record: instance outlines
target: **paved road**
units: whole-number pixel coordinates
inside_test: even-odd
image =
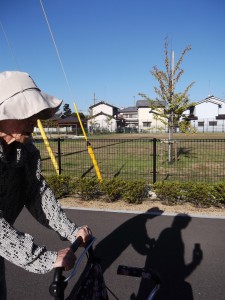
[[[172,300],[225,300],[225,262],[224,258],[225,252],[225,219],[199,218],[192,217],[188,218],[161,215],[88,211],[84,210],[66,210],[69,217],[80,225],[88,223],[97,238],[95,245],[95,251],[102,258],[105,280],[110,289],[114,291],[120,300],[129,300],[132,293],[139,296],[133,299],[145,300],[145,294],[149,287],[145,282],[138,279],[116,275],[117,265],[122,264],[140,267],[146,266],[155,268],[159,271],[164,280],[161,299]],[[52,280],[53,272],[43,275],[29,273],[7,262],[8,300],[47,300],[53,299],[48,292],[48,287]],[[67,242],[62,242],[55,233],[42,227],[24,210],[15,225],[19,230],[28,232],[34,236],[37,243],[46,245],[49,249],[53,250],[68,246]],[[193,259],[193,250],[196,243],[200,245],[203,255],[202,262],[198,266]],[[168,297],[170,290],[175,291],[173,297]],[[71,282],[67,289],[68,293],[72,286]],[[154,242],[154,248],[148,246]]]

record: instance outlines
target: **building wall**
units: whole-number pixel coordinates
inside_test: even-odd
[[[100,115],[93,118],[90,120],[88,120],[88,131],[96,130],[100,130],[100,131],[104,129],[105,130],[109,130],[107,131],[113,132],[115,131],[117,126],[116,125],[116,121],[113,117],[110,121],[109,118],[107,116],[103,115]]]
[[[203,102],[203,103],[196,105],[195,110],[195,116],[202,119],[205,118],[214,118],[220,114],[225,113],[225,108],[219,108],[217,104],[212,103],[208,102]]]
[[[165,126],[161,121],[157,120],[154,118],[154,114],[150,113],[149,114],[150,109],[149,107],[147,108],[139,108],[138,111],[138,121],[139,131],[151,130],[152,129],[157,130],[161,130],[166,127]]]
[[[192,127],[198,132],[225,132],[225,120],[217,120],[214,118],[198,118],[198,120],[192,120],[191,123]]]
[[[113,115],[113,107],[110,106],[103,103],[102,103],[98,105],[93,107],[92,110],[92,115],[95,115],[101,112],[105,112],[104,113],[109,115]]]

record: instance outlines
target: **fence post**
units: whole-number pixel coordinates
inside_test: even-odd
[[[58,147],[58,161],[59,171],[59,175],[60,175],[62,170],[61,165],[61,147],[60,138],[57,139]]]
[[[153,138],[153,185],[156,181],[156,145],[157,139],[155,138]]]

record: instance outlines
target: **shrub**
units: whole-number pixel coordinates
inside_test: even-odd
[[[118,178],[112,178],[114,179],[103,180],[100,185],[100,190],[104,193],[106,201],[113,202],[121,198],[122,194],[123,194],[124,184],[125,184],[124,180],[122,180]]]
[[[148,197],[149,185],[143,180],[126,181],[119,178],[105,179],[100,183],[97,178],[80,178],[76,179],[69,176],[59,175],[53,175],[45,178],[46,180],[57,198],[58,198],[71,194],[79,194],[83,200],[97,199],[101,196],[104,200],[112,202],[121,199],[129,203],[133,203],[138,204],[142,203],[144,199]],[[163,181],[161,182],[157,182],[152,185],[152,191],[156,193],[157,198],[167,205],[174,205],[186,202],[190,203],[197,207],[208,207],[210,206],[225,207],[225,183],[224,181],[213,184],[194,182],[181,183],[176,181]]]
[[[174,205],[182,202],[183,198],[182,197],[182,190],[181,185],[179,182],[175,181],[164,181],[160,182],[157,182],[154,184],[152,189],[156,194],[158,199],[159,198],[162,202],[163,203],[169,205]]]
[[[149,188],[148,190],[148,186],[145,181],[141,180],[137,180],[133,181],[129,181],[125,182],[123,189],[123,193],[122,196],[123,200],[129,203],[140,204],[143,202],[144,198],[146,198],[148,194]]]
[[[48,177],[46,177],[46,180],[48,184],[52,190],[56,198],[59,198],[64,196],[68,194],[70,194],[70,187],[71,177],[62,175],[52,175]]]
[[[214,197],[217,201],[217,206],[224,206],[225,204],[225,182],[223,181],[224,182],[219,182],[214,184],[213,187],[212,193]]]
[[[216,204],[215,196],[214,198],[212,192],[213,190],[212,185],[205,183],[188,182],[188,183],[183,184],[184,189],[183,193],[185,201],[193,204],[194,206],[199,207],[209,207]]]
[[[75,184],[76,187],[75,188],[76,192],[80,194],[81,198],[85,200],[89,200],[91,199],[98,198],[100,194],[99,182],[97,178],[78,178]]]

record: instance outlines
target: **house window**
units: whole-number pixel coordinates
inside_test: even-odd
[[[124,114],[124,116],[123,114],[124,118],[136,118],[139,116],[136,114]]]
[[[209,126],[217,126],[217,121],[209,121]]]
[[[198,122],[198,126],[200,127],[204,127],[204,122]]]
[[[151,123],[153,122],[143,122],[143,127],[147,127],[147,128],[151,127]]]

